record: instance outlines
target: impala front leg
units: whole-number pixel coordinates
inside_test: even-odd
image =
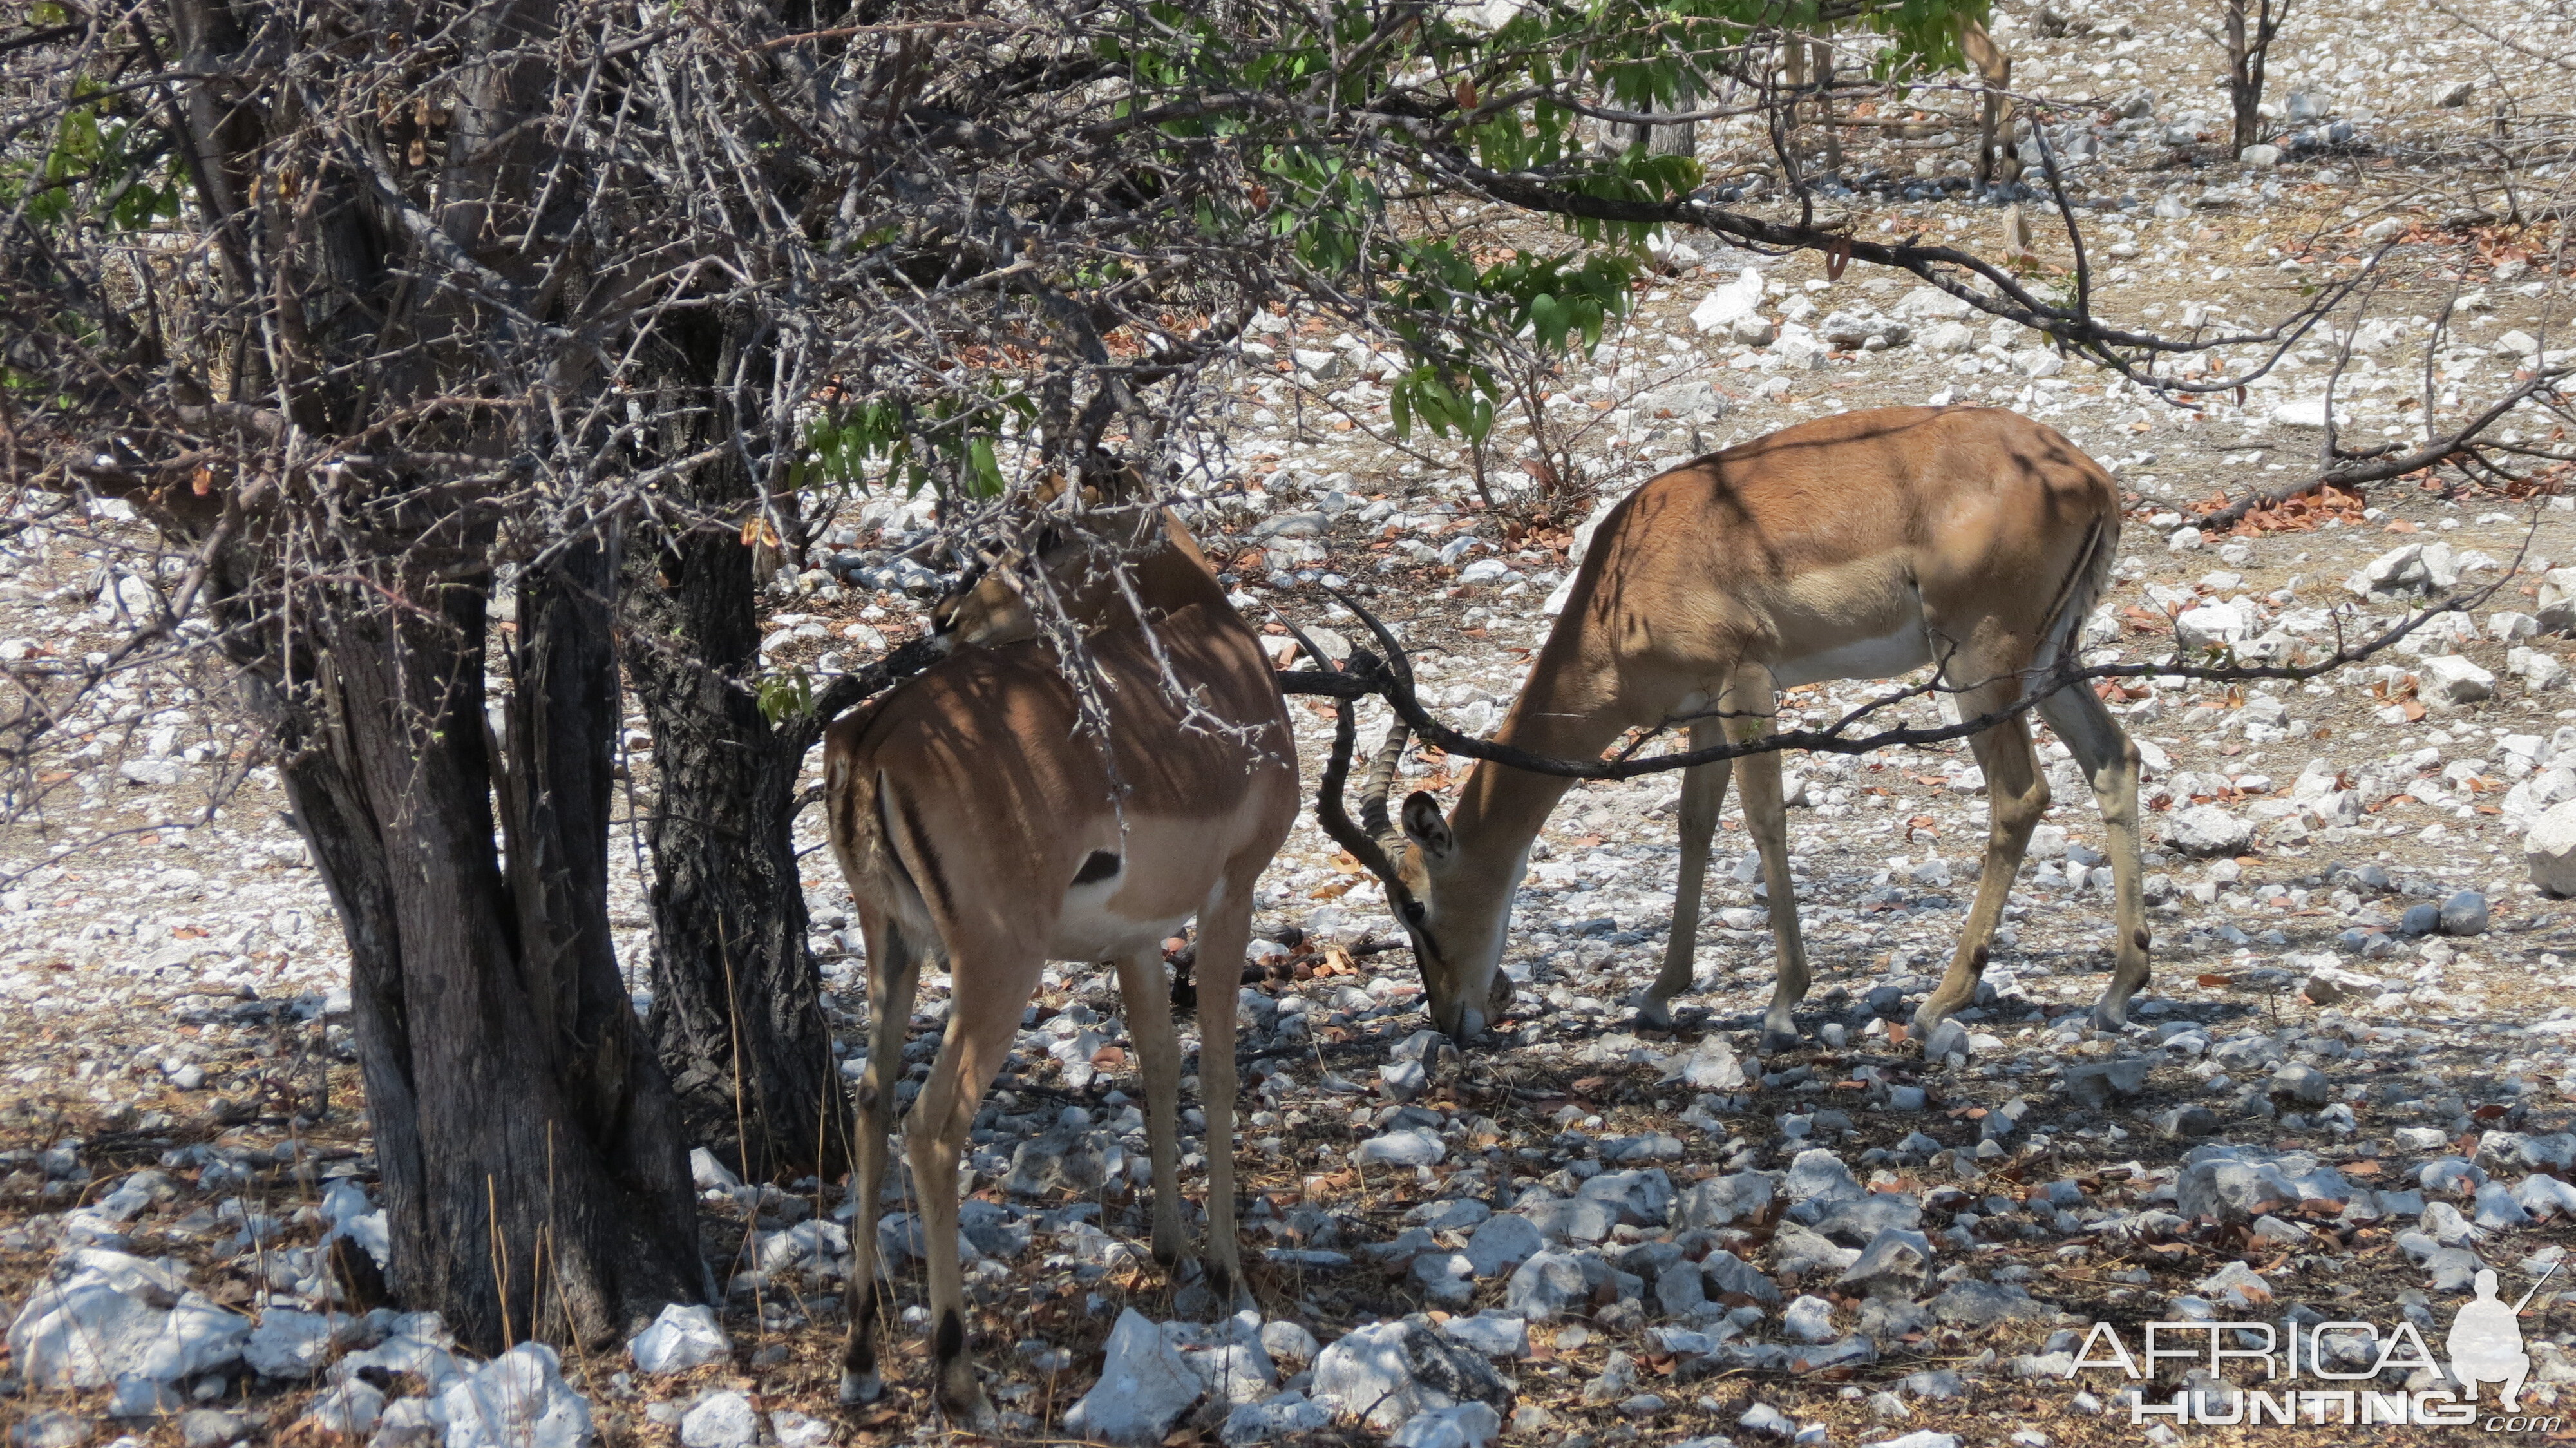
[[[1208,1164],[1206,1264],[1211,1286],[1226,1309],[1233,1309],[1246,1293],[1238,1237],[1233,1148],[1233,1118],[1237,1090],[1236,1033],[1240,968],[1251,936],[1252,885],[1273,852],[1266,850],[1230,862],[1222,894],[1201,917],[1201,956],[1202,968],[1226,973],[1231,988],[1202,993],[1199,1010],[1201,1102],[1206,1125],[1204,1151]]]
[[[1729,760],[1685,769],[1678,811],[1680,859],[1673,919],[1659,975],[1637,1002],[1639,1022],[1660,1029],[1670,1029],[1673,1023],[1667,1002],[1691,988],[1695,978],[1696,936],[1702,909],[1706,869],[1732,765]],[[1711,721],[1692,725],[1688,746],[1695,751],[1721,742],[1724,732]]]
[[[1159,948],[1150,946],[1132,956],[1117,960],[1116,966],[1144,1086],[1154,1195],[1150,1248],[1156,1260],[1168,1268],[1185,1256],[1187,1237],[1180,1210],[1181,1196],[1177,1173],[1176,1120],[1180,1052],[1171,1012],[1168,987]],[[1198,1008],[1204,1022],[1210,997],[1222,993],[1225,973],[1221,962],[1208,966],[1204,981],[1212,989],[1200,992]],[[1202,960],[1207,959],[1202,927]]]
[[[935,1398],[953,1428],[986,1433],[998,1420],[977,1376],[971,1354],[958,1246],[958,1167],[980,1100],[1008,1053],[1025,1002],[1033,995],[1040,964],[1033,956],[1020,968],[978,969],[979,962],[951,958],[952,979],[990,988],[962,998],[953,996],[947,1034],[907,1125],[907,1143],[927,1261]]]
[[[884,1390],[877,1370],[875,1332],[881,1287],[877,1279],[878,1218],[893,1121],[894,1090],[903,1070],[902,1052],[920,971],[920,957],[881,914],[860,905],[867,948],[871,1026],[868,1053],[855,1104],[857,1146],[850,1239],[852,1254],[848,1293],[850,1315],[839,1392],[843,1404],[855,1405],[875,1401]]]
[[[1742,762],[1740,790],[1748,833],[1753,835],[1762,863],[1776,958],[1775,991],[1763,1019],[1762,1048],[1769,1053],[1793,1049],[1800,1040],[1792,1009],[1805,996],[1810,982],[1788,858],[1782,765],[1777,751],[1747,756]],[[1757,737],[1766,730],[1757,726],[1746,738]]]

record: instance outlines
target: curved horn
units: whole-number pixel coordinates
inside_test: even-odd
[[[1363,794],[1361,823],[1386,851],[1401,851],[1402,835],[1389,819],[1388,801],[1410,730],[1399,710],[1375,759]],[[1327,591],[1361,620],[1386,653],[1383,669],[1390,706],[1399,691],[1407,700],[1413,697],[1414,679],[1409,660],[1401,644],[1386,625],[1350,595],[1328,586]],[[1355,671],[1376,672],[1377,659],[1355,650],[1352,663]]]
[[[1410,694],[1415,682],[1408,655],[1387,626],[1349,594],[1327,585],[1325,590],[1357,616],[1370,631],[1385,652],[1387,670],[1392,680]]]
[[[1360,824],[1386,851],[1393,852],[1402,849],[1402,833],[1390,823],[1388,800],[1409,736],[1409,726],[1399,717],[1391,723],[1387,736],[1374,758],[1362,796]]]
[[[1409,897],[1378,834],[1353,822],[1345,806],[1344,794],[1355,745],[1356,724],[1354,704],[1349,699],[1336,701],[1334,742],[1319,784],[1316,805],[1318,821],[1326,833],[1381,880],[1393,905]],[[1379,824],[1384,822],[1384,806],[1381,794],[1375,812]]]

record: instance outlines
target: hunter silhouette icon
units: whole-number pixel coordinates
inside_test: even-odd
[[[2556,1267],[2555,1262],[2519,1301],[2509,1307],[2497,1298],[2497,1274],[2491,1269],[2480,1269],[2474,1277],[2475,1299],[2459,1308],[2447,1338],[2453,1376],[2472,1401],[2481,1382],[2501,1383],[2500,1405],[2508,1413],[2518,1411],[2518,1395],[2530,1369],[2530,1358],[2524,1348],[2518,1316]]]

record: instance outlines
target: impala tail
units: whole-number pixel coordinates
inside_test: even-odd
[[[2079,666],[2084,625],[2110,584],[2119,542],[2119,521],[2116,514],[2106,514],[2092,520],[2083,546],[2061,586],[2050,613],[2051,624],[2026,673],[2029,692],[2037,692],[2046,679],[2061,669]]]

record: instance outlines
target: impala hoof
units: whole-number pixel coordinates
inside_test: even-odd
[[[884,1387],[881,1377],[874,1373],[862,1374],[845,1372],[840,1376],[839,1401],[846,1406],[857,1406],[877,1401],[883,1395]]]
[[[1637,1024],[1659,1030],[1670,1030],[1673,1026],[1672,1014],[1667,1001],[1642,993],[1634,1000]]]
[[[2126,1003],[2106,1000],[2097,1004],[2091,1013],[2092,1026],[2098,1031],[2118,1032],[2128,1028]]]
[[[989,1399],[979,1387],[970,1396],[959,1400],[946,1393],[940,1394],[940,1407],[951,1428],[981,1435],[990,1434],[998,1425],[998,1416]]]
[[[1794,1026],[1782,1027],[1765,1023],[1761,1036],[1760,1049],[1764,1055],[1777,1055],[1797,1049],[1801,1044],[1802,1038]]]

